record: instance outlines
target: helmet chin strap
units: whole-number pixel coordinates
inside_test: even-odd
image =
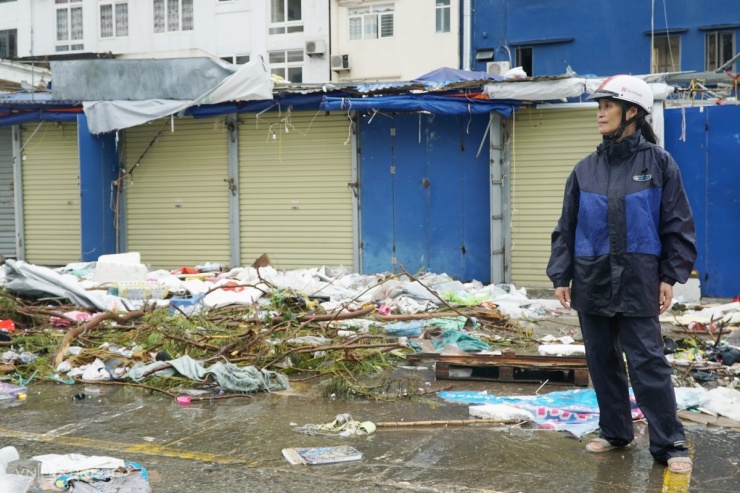
[[[617,130],[613,135],[608,137],[610,142],[608,151],[610,156],[611,156],[614,147],[614,143],[618,141],[621,137],[626,128],[631,124],[636,121],[643,116],[641,111],[638,110],[637,114],[630,119],[626,119],[626,115],[628,107],[627,103],[624,101],[620,101],[622,110],[622,114],[621,118],[622,122]]]

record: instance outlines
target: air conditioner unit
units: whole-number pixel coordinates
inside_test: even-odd
[[[307,55],[323,55],[326,50],[326,43],[322,40],[310,40],[305,42],[305,51]]]
[[[487,62],[486,69],[487,73],[498,76],[502,76],[511,69],[510,62],[506,61],[494,61],[492,62]]]
[[[331,55],[331,69],[335,71],[343,71],[350,70],[349,55],[346,54],[342,55]]]

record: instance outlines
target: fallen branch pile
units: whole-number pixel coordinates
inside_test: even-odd
[[[397,382],[388,376],[410,350],[395,337],[386,335],[382,327],[388,322],[459,316],[477,320],[477,331],[498,339],[497,331],[518,331],[507,319],[491,309],[476,308],[456,309],[440,299],[444,306],[440,311],[410,315],[377,315],[377,304],[369,304],[350,311],[346,306],[333,312],[325,312],[316,304],[306,303],[307,297],[274,289],[267,301],[258,307],[228,307],[206,311],[190,316],[150,305],[124,313],[111,312],[91,313],[92,317],[82,324],[64,314],[80,307],[62,304],[65,300],[28,301],[3,292],[1,310],[12,310],[21,328],[10,341],[1,344],[16,351],[35,355],[31,361],[20,360],[5,369],[27,377],[32,376],[63,381],[57,374],[61,363],[88,364],[100,358],[114,376],[115,384],[126,384],[125,372],[137,363],[166,362],[146,373],[147,385],[128,383],[173,395],[173,390],[194,386],[194,381],[180,377],[164,378],[157,375],[161,369],[173,366],[167,361],[186,356],[205,364],[218,362],[283,373],[297,381],[328,376],[327,394],[359,395],[377,398],[396,398],[409,395],[409,389],[417,389],[416,382]],[[50,316],[68,322],[69,327],[50,326]],[[214,386],[214,382],[208,379],[198,385]]]

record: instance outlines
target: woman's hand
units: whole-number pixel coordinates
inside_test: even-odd
[[[571,309],[570,303],[571,299],[570,287],[559,287],[555,289],[555,296],[560,302],[563,307],[567,309]]]
[[[673,286],[665,282],[661,282],[659,290],[659,301],[660,309],[659,314],[663,314],[671,305],[672,300],[673,296]]]

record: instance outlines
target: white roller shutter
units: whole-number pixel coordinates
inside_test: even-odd
[[[262,254],[268,254],[275,268],[286,269],[331,265],[353,266],[353,235],[352,192],[347,183],[352,182],[351,149],[348,115],[339,113],[327,115],[323,111],[300,112],[264,113],[257,118],[252,114],[241,114],[239,132],[241,260],[243,264],[249,265]]]
[[[13,161],[12,126],[0,127],[0,253],[6,257],[16,257],[16,244],[15,239],[16,235],[15,214],[15,196],[14,191],[15,187],[13,173]]]
[[[141,253],[142,261],[154,268],[171,269],[213,262],[229,265],[229,220],[228,207],[229,187],[225,181],[228,177],[227,132],[223,118],[198,120],[187,118],[174,120],[174,134],[169,118],[125,130],[126,169],[131,172],[126,185],[126,217],[127,251]]]
[[[81,260],[79,161],[77,123],[59,123],[43,122],[41,128],[29,125],[21,127],[21,137],[23,141],[22,164],[24,229],[25,233],[25,258],[28,262],[43,265],[63,265]]]
[[[572,107],[559,109],[525,109],[515,113],[512,159],[511,197],[511,281],[517,285],[537,287],[552,286],[545,272],[550,253],[550,236],[561,213],[565,181],[576,164],[584,157],[594,151],[601,139],[596,123],[596,107]]]

